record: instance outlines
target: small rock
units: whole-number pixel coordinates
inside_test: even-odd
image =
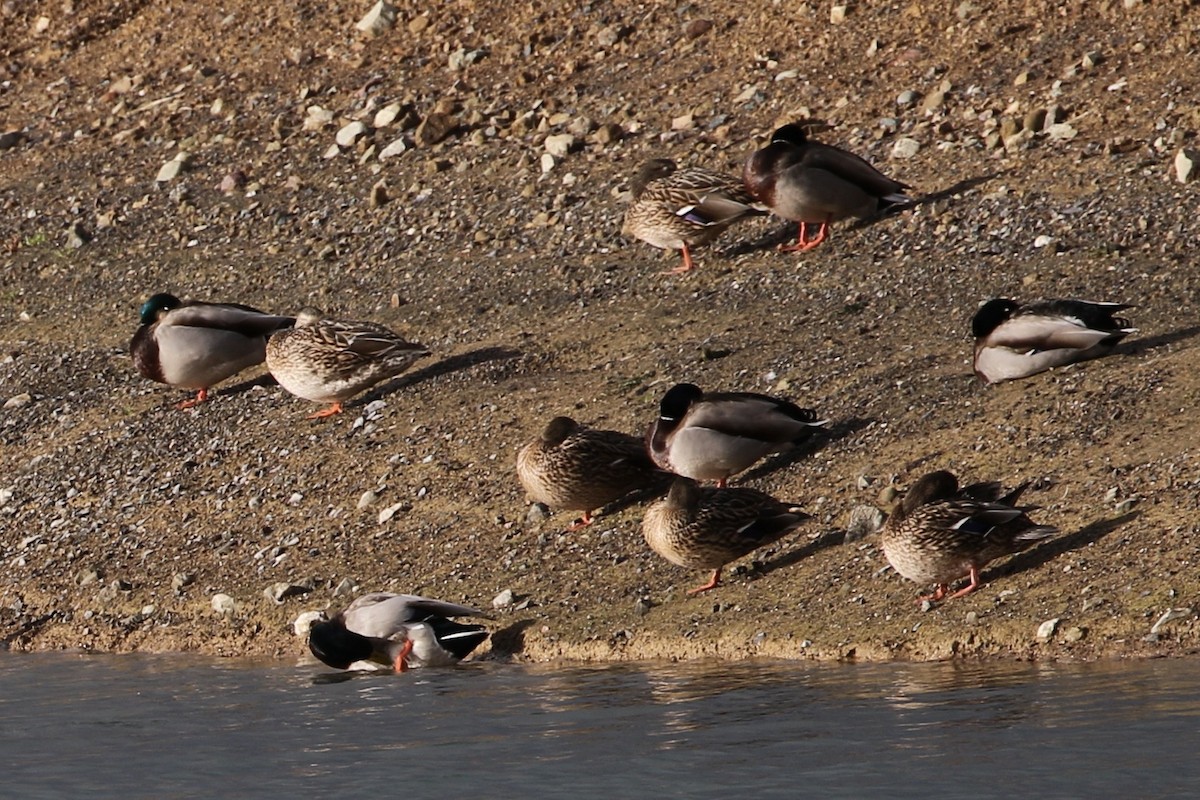
[[[1044,234],[1043,234],[1036,237],[1033,243],[1033,247],[1037,249],[1043,248],[1049,245],[1054,241],[1052,237]]]
[[[306,638],[308,637],[312,624],[321,621],[325,621],[327,617],[324,611],[305,611],[298,615],[293,622],[293,630],[296,636]]]
[[[379,0],[364,17],[359,20],[355,26],[358,30],[372,36],[377,36],[387,32],[395,25],[397,17],[396,7],[385,0]]]
[[[596,143],[602,145],[608,145],[620,141],[624,133],[624,129],[617,123],[610,122],[599,126],[593,135],[593,138]]]
[[[19,130],[10,130],[0,133],[0,150],[6,150],[16,147],[24,138],[24,133]]]
[[[896,101],[897,105],[903,107],[910,106],[917,102],[919,95],[918,93],[912,90],[905,90],[898,95]]]
[[[1168,610],[1161,615],[1151,628],[1150,633],[1157,636],[1163,626],[1172,621],[1192,615],[1192,608],[1174,608]]]
[[[1038,639],[1044,642],[1050,640],[1054,635],[1061,618],[1052,618],[1041,623],[1038,628],[1036,635]]]
[[[1027,70],[1023,70],[1014,78],[1013,85],[1016,86],[1020,86],[1026,84],[1029,80],[1032,74]]]
[[[845,543],[858,541],[876,533],[881,529],[884,523],[885,516],[883,512],[874,506],[864,504],[854,507],[850,513],[845,535]]]
[[[1085,637],[1086,633],[1084,629],[1077,626],[1072,626],[1064,631],[1063,640],[1068,643],[1072,643],[1080,641]]]
[[[388,202],[389,198],[386,190],[387,188],[386,180],[382,179],[372,185],[369,198],[369,204],[371,208],[379,208]]]
[[[919,151],[921,146],[918,141],[909,137],[902,137],[894,143],[891,154],[892,158],[899,159],[906,159],[914,157]]]
[[[569,154],[576,144],[576,137],[569,133],[563,133],[546,137],[544,144],[545,149],[547,153],[557,158],[562,158]]]
[[[539,523],[544,521],[550,517],[550,510],[548,506],[540,502],[536,502],[531,504],[526,514],[525,519],[526,523]]]
[[[556,163],[553,155],[549,153],[543,153],[540,158],[540,168],[542,173],[545,174],[552,171]]]
[[[1115,512],[1120,515],[1128,514],[1136,505],[1139,499],[1135,498],[1128,498],[1118,503],[1115,507]]]
[[[308,587],[286,582],[276,582],[267,587],[263,593],[266,598],[278,604],[291,597],[307,594],[311,589]]]
[[[10,409],[19,408],[28,405],[33,399],[31,394],[26,392],[15,395],[11,397],[4,403],[3,408],[6,409]]]
[[[1185,185],[1197,176],[1197,166],[1200,162],[1200,151],[1183,148],[1177,152],[1173,164],[1177,181]]]
[[[76,584],[81,587],[87,586],[98,582],[102,579],[102,575],[98,570],[92,569],[88,569],[80,572],[76,577]]]
[[[1029,130],[1038,131],[1042,130],[1048,117],[1047,109],[1034,109],[1027,113],[1024,118],[1023,123],[1024,128]]]
[[[1012,117],[1003,117],[1000,122],[999,132],[1002,139],[1007,140],[1023,131],[1022,122]]]
[[[458,126],[457,120],[449,114],[435,111],[427,116],[417,127],[414,133],[414,139],[419,146],[430,147],[442,141],[450,135]]]
[[[340,128],[334,139],[341,148],[352,148],[358,140],[368,133],[368,128],[364,122],[355,120]]]
[[[311,105],[306,110],[306,115],[302,126],[304,131],[315,131],[320,130],[331,124],[334,118],[333,111],[325,109],[317,105]]]
[[[233,598],[227,594],[221,593],[217,593],[212,596],[211,601],[211,605],[214,611],[221,615],[228,616],[234,614],[237,609],[237,605]]]
[[[406,509],[407,501],[402,501],[381,510],[378,515],[378,524],[384,524],[390,520],[398,512]]]
[[[176,158],[163,164],[158,172],[155,180],[159,183],[163,183],[168,182],[174,179],[180,174],[184,167],[184,162]]]
[[[378,498],[377,494],[372,490],[367,490],[362,493],[359,499],[356,506],[358,510],[364,510],[375,503]]]
[[[693,114],[690,113],[675,117],[671,120],[671,129],[674,131],[685,131],[695,129],[695,120]]]
[[[492,603],[492,607],[497,610],[506,608],[514,603],[515,595],[511,589],[505,589],[493,598]]]
[[[174,592],[180,592],[194,583],[196,578],[195,573],[175,573],[172,578],[171,585]]]
[[[403,137],[396,139],[384,147],[378,154],[378,160],[383,161],[394,157],[403,153],[408,149],[407,144]]]
[[[685,35],[689,38],[694,39],[698,38],[708,32],[714,27],[714,23],[710,20],[706,19],[697,19],[690,22],[685,28]]]
[[[92,234],[79,222],[75,221],[69,228],[67,234],[67,240],[68,246],[74,249],[79,249],[87,245],[93,238]]]
[[[924,113],[930,113],[942,107],[945,102],[945,93],[939,90],[930,93],[925,96],[920,105],[920,110]]]
[[[372,127],[378,129],[386,127],[394,122],[400,115],[404,108],[402,104],[398,103],[392,103],[377,111],[372,121]]]
[[[1074,138],[1077,134],[1077,130],[1068,123],[1064,122],[1046,126],[1045,131],[1050,139],[1054,141],[1066,141]]]
[[[357,583],[349,577],[342,579],[334,589],[332,594],[336,597],[341,597],[353,594],[357,591]]]
[[[833,24],[840,24],[845,21],[848,9],[846,5],[842,4],[832,5],[830,11],[830,22]]]
[[[246,176],[244,172],[237,170],[225,175],[217,188],[224,194],[229,195],[235,193],[244,187],[246,183]]]
[[[1081,60],[1081,65],[1085,70],[1093,68],[1102,62],[1103,58],[1102,54],[1097,51],[1091,51],[1085,53]]]
[[[978,613],[974,611],[969,611],[965,616],[965,623],[968,625],[973,625],[977,624],[978,620]]]
[[[652,601],[648,598],[643,597],[638,599],[635,603],[634,607],[635,613],[639,616],[643,616],[647,615],[654,605]]]

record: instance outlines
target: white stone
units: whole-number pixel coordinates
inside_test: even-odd
[[[236,612],[237,605],[233,598],[227,594],[221,593],[217,593],[211,597],[211,604],[214,611],[220,614],[228,616]]]
[[[326,615],[324,611],[306,611],[298,615],[293,622],[293,628],[295,635],[306,638],[309,634],[312,624],[319,621],[323,621],[327,619]]]
[[[392,124],[402,111],[404,107],[399,103],[392,103],[379,110],[375,115],[372,122],[372,127],[377,129],[385,127]]]
[[[497,610],[508,607],[513,604],[515,597],[512,589],[505,589],[493,598],[492,603],[492,607]]]
[[[403,138],[397,138],[382,149],[377,157],[382,161],[395,157],[405,152],[409,148]]]
[[[1043,234],[1036,237],[1033,243],[1033,247],[1038,249],[1043,248],[1049,245],[1053,242],[1053,237]]]
[[[319,130],[332,123],[335,113],[331,110],[325,109],[318,105],[311,105],[306,110],[306,115],[302,126],[304,131],[314,131]]]
[[[1183,148],[1178,151],[1174,160],[1174,168],[1177,182],[1185,184],[1195,178],[1197,173],[1196,167],[1200,160],[1200,151]]]
[[[897,139],[893,146],[891,156],[896,159],[906,159],[914,157],[920,149],[920,144],[917,140],[907,137]]]
[[[355,26],[359,31],[373,35],[379,35],[386,32],[394,26],[397,18],[397,14],[395,6],[385,0],[379,0],[364,17],[359,20]]]
[[[540,159],[540,167],[543,174],[548,173],[553,170],[555,163],[554,156],[549,153],[543,153]]]
[[[3,408],[6,409],[18,408],[29,404],[32,400],[31,394],[27,393],[21,393],[11,397],[4,403]]]
[[[364,510],[375,503],[378,498],[376,493],[372,490],[366,490],[360,497],[357,503],[358,510]]]
[[[1068,123],[1063,122],[1051,125],[1047,125],[1044,129],[1051,140],[1060,141],[1064,141],[1072,139],[1077,135],[1077,130]]]
[[[1043,641],[1047,641],[1052,638],[1060,621],[1060,618],[1052,618],[1041,623],[1037,630],[1037,638]]]
[[[552,156],[559,158],[565,157],[575,145],[576,139],[574,135],[567,133],[547,136],[544,143],[545,151]]]
[[[174,179],[179,175],[183,168],[183,162],[173,159],[161,165],[155,180],[160,183],[168,182]]]
[[[336,135],[335,140],[340,147],[347,148],[351,147],[368,132],[368,128],[365,123],[356,120],[347,124],[340,129]]]
[[[378,520],[379,524],[384,524],[390,520],[393,516],[405,506],[405,502],[401,501],[381,510],[378,515]]]

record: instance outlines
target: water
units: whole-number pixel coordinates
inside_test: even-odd
[[[0,798],[120,797],[141,798],[380,796],[400,798],[509,797],[597,798],[886,797],[1193,797],[1200,796],[1200,661],[1160,661],[1100,665],[956,664],[817,666],[776,663],[710,663],[558,668],[479,664],[393,676],[333,674],[316,666],[159,656],[0,655]]]

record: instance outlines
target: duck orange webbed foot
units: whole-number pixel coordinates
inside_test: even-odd
[[[340,401],[327,408],[310,415],[308,415],[307,419],[320,419],[342,413],[343,409],[343,405]]]

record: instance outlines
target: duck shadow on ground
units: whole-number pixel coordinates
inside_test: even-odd
[[[1005,171],[998,171],[975,177],[965,179],[943,189],[916,197],[912,203],[902,206],[893,206],[848,225],[845,231],[855,231],[874,225],[883,220],[919,206],[949,199],[1003,175]],[[725,257],[733,257],[773,248],[793,241],[797,234],[796,223],[790,222],[783,226],[767,232],[757,238],[736,243],[723,249],[720,253]]]
[[[797,445],[767,460],[760,465],[742,474],[737,481],[739,485],[764,477],[789,466],[811,455],[830,443],[850,436],[876,422],[873,418],[852,417],[832,423],[828,427],[814,430],[812,435]]]
[[[1068,552],[1079,549],[1098,541],[1105,536],[1137,518],[1141,512],[1132,511],[1117,517],[1099,519],[1070,534],[1049,539],[1038,547],[1018,554],[999,566],[987,570],[981,577],[981,582],[989,582],[999,577],[1010,576],[1039,567]]]
[[[424,367],[410,371],[372,390],[356,404],[363,405],[417,384],[445,375],[464,370],[489,362],[515,359],[522,356],[523,352],[515,348],[502,346],[488,346],[451,356]]]
[[[507,661],[525,650],[525,631],[536,622],[532,619],[522,619],[496,631],[491,634],[491,651],[478,660]]]
[[[762,564],[754,571],[760,576],[764,576],[779,569],[791,566],[803,560],[811,557],[820,551],[845,543],[845,531],[839,530],[831,530],[823,533],[816,538],[798,547],[788,551]]]
[[[1150,351],[1192,338],[1200,334],[1200,325],[1193,325],[1149,337],[1126,340],[1113,349],[1113,354],[1136,355],[1142,355]]]

